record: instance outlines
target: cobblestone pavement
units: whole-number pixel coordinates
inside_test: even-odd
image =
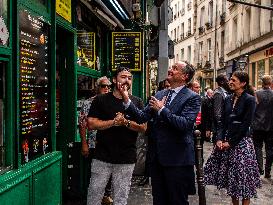
[[[140,179],[139,177],[133,177],[132,185],[128,201],[128,205],[152,205],[151,185],[146,185],[142,187],[137,186]],[[258,190],[258,199],[252,199],[251,202],[252,205],[273,205],[273,179],[264,179],[262,175],[262,184],[263,184],[262,188]],[[230,196],[227,196],[224,190],[218,190],[213,186],[206,186],[206,205],[227,205],[231,204]],[[212,143],[205,143],[204,150],[205,160],[207,159],[212,150]],[[190,196],[190,205],[198,205],[198,195],[193,195],[195,196]],[[273,175],[273,173],[270,174]]]

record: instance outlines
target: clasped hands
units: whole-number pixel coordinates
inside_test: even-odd
[[[230,147],[229,143],[228,142],[224,142],[220,140],[219,139],[216,143],[216,145],[218,149],[223,151],[229,149]]]
[[[166,96],[164,96],[162,100],[159,100],[153,96],[152,95],[150,101],[149,99],[149,104],[152,109],[156,111],[159,111],[165,104],[166,100]],[[118,82],[117,85],[117,87],[125,103],[128,103],[129,100],[128,87],[125,85],[122,86],[121,83]]]
[[[128,120],[125,118],[123,113],[119,112],[117,113],[116,114],[116,118],[115,116],[113,126],[127,126],[128,124]]]

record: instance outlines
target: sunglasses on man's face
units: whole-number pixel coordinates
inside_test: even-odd
[[[110,85],[107,85],[103,84],[99,86],[102,88],[110,88]]]

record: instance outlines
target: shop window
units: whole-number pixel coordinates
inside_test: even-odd
[[[8,4],[9,4],[8,0],[0,0],[0,46],[8,46],[9,44],[9,29],[8,12]]]
[[[105,54],[101,52],[102,48],[104,45],[104,40],[103,36],[105,35],[103,32],[102,27],[97,19],[97,15],[94,15],[94,11],[90,12],[90,9],[84,5],[80,3],[76,8],[77,20],[77,64],[86,68],[99,71],[101,68],[101,59]]]
[[[78,83],[77,89],[78,87],[77,94],[77,116],[80,116],[81,109],[83,107],[83,103],[85,106],[89,106],[89,105],[87,100],[96,95],[95,86],[95,81],[97,80],[89,76],[82,75],[78,75],[78,80],[77,85]],[[87,109],[89,108],[84,108],[84,112],[87,112]],[[79,120],[77,120],[77,123],[79,123]],[[79,139],[77,140],[80,140],[80,136]],[[78,135],[79,137],[79,134]]]
[[[4,128],[4,108],[5,90],[5,72],[4,74],[5,68],[5,64],[2,62],[0,62],[0,174],[3,169],[4,169],[5,165],[5,153]]]
[[[36,16],[31,15],[27,10],[21,10],[19,13],[19,38],[20,44],[19,48],[20,52],[20,69],[19,74],[20,78],[19,87],[19,105],[20,127],[20,141],[22,157],[22,162],[25,163],[42,155],[48,153],[51,149],[51,140],[49,132],[50,131],[49,112],[48,106],[49,102],[49,70],[50,66],[49,57],[49,25]]]
[[[100,68],[97,61],[98,56],[96,56],[95,49],[95,39],[96,37],[94,32],[89,32],[85,30],[78,30],[77,35],[77,48],[78,46],[77,55],[77,62],[79,66],[83,66],[89,68],[99,70]]]
[[[270,74],[273,78],[273,57],[270,57],[269,60],[269,76]]]
[[[252,63],[252,84],[255,88],[256,84],[255,78],[256,76],[256,62]]]
[[[263,88],[262,87],[262,80],[261,80],[262,78],[265,74],[265,60],[261,60],[257,62],[257,78],[258,76],[257,83],[257,89]]]

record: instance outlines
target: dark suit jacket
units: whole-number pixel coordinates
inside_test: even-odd
[[[219,87],[214,90],[213,99],[213,125],[215,130],[214,131],[214,135],[216,136],[220,134],[220,129],[223,125],[223,117],[224,107],[225,95],[227,95],[226,91],[221,87]]]
[[[244,137],[249,136],[250,126],[252,122],[254,116],[255,108],[255,97],[248,94],[244,91],[237,101],[237,102],[234,108],[233,107],[233,95],[228,96],[225,100],[224,113],[224,122],[223,126],[221,130],[221,134],[217,136],[217,140],[229,141],[230,146],[236,146]]]
[[[132,102],[127,110],[127,111],[132,114],[136,115],[141,122],[145,122],[153,118],[153,125],[151,135],[153,139],[154,143],[151,148],[151,159],[153,160],[157,159],[161,165],[166,166],[182,166],[193,165],[195,164],[194,147],[193,128],[196,117],[200,109],[201,97],[189,89],[185,87],[183,87],[173,100],[170,105],[166,107],[161,111],[160,116],[149,108],[149,105],[142,111],[136,108]],[[168,94],[168,90],[163,90],[156,93],[155,97],[160,100]]]
[[[208,97],[209,96],[204,96],[206,97],[202,98],[201,109],[201,123],[202,135],[204,135],[206,131],[212,131],[213,123],[213,99]]]
[[[258,103],[256,108],[255,115],[252,126],[253,130],[270,131],[272,131],[273,129],[273,91],[270,89],[263,89],[256,92],[256,95]]]

